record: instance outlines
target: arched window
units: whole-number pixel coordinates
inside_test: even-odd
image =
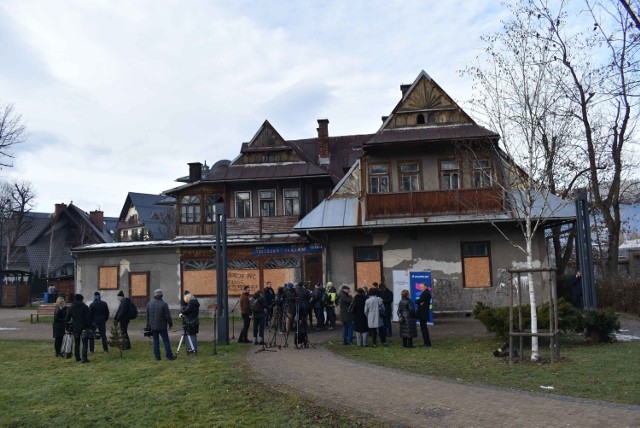
[[[420,114],[417,115],[417,123],[418,125],[423,124],[425,124],[425,120],[424,115],[420,113]]]
[[[429,113],[428,116],[427,120],[429,124],[434,124],[436,123],[437,115],[434,113]]]

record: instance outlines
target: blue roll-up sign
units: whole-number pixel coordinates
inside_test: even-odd
[[[432,281],[431,272],[423,271],[413,271],[409,272],[410,292],[412,301],[415,303],[420,296],[422,292],[422,284],[426,284],[426,285],[430,292],[432,297],[429,303],[429,318],[428,323],[433,325],[433,296]]]

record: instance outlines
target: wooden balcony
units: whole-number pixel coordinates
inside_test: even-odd
[[[430,216],[446,214],[463,214],[497,212],[504,210],[504,195],[502,189],[492,188],[485,188],[481,189],[467,189],[397,193],[371,194],[366,194],[366,220],[397,217],[413,217]]]
[[[275,216],[271,217],[261,217],[239,218],[227,218],[227,235],[241,235],[246,234],[255,235],[259,235],[279,233],[290,233],[293,227],[299,220],[299,216]]]

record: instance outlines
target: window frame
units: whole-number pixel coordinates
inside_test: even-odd
[[[238,191],[234,192],[234,208],[235,214],[234,212],[236,218],[252,218],[252,195],[250,190],[244,190],[242,191]],[[243,209],[243,215],[241,216],[239,215],[238,204],[239,200],[238,195],[240,194],[244,194],[248,194],[248,200],[243,200],[244,204]],[[248,201],[248,208],[246,205]],[[249,212],[247,214],[247,207]]]
[[[490,159],[484,158],[480,158],[478,159],[473,159],[471,162],[471,168],[472,172],[471,174],[472,186],[475,188],[489,188],[493,187],[494,180],[494,176],[492,163]],[[477,166],[479,162],[486,162],[487,165],[483,167]],[[481,181],[480,186],[477,181]],[[480,179],[478,180],[478,173]]]
[[[483,240],[479,241],[460,241],[460,252],[462,264],[462,270],[463,288],[474,289],[484,289],[493,287],[491,250],[491,241],[487,240]],[[467,283],[466,265],[470,259],[486,259],[488,264],[488,285],[484,286],[469,286]],[[471,253],[467,254],[465,252],[465,247],[471,245],[478,246],[483,244],[485,254],[475,254]]]
[[[462,183],[462,163],[459,159],[455,158],[451,158],[449,159],[441,159],[438,161],[440,185],[440,190],[457,190],[463,188]],[[444,168],[444,163],[457,163],[457,169],[451,168]],[[455,177],[457,182],[457,187],[452,187],[452,178]]]
[[[398,172],[399,192],[417,192],[421,191],[422,178],[421,161],[419,160],[405,160],[401,161],[398,161],[398,166],[397,168]],[[417,186],[415,189],[409,188],[408,191],[405,187],[405,183],[404,181],[405,177],[415,177]],[[410,164],[416,164],[417,168],[417,172],[402,172],[402,166]]]
[[[369,194],[383,194],[392,192],[392,186],[390,173],[391,169],[391,164],[388,162],[376,162],[368,164],[367,172],[368,174],[367,178],[368,190]],[[373,180],[374,178],[379,179],[386,178],[386,190],[382,191],[381,190],[380,180],[374,187]],[[384,166],[386,169],[386,173],[382,174],[372,172],[373,168]]]
[[[288,188],[282,190],[283,204],[283,214],[286,216],[300,216],[300,188]],[[291,212],[288,212],[287,205],[287,201],[294,201],[291,208]],[[298,194],[296,197],[287,196],[287,192],[291,192],[294,191]],[[297,209],[296,211],[295,201],[297,201]]]
[[[201,202],[202,200],[201,195],[191,194],[187,195],[183,195],[180,199],[180,220],[181,224],[199,224],[201,221]],[[185,200],[190,199],[189,202]]]
[[[263,189],[258,191],[258,197],[260,213],[259,215],[262,217],[273,217],[277,215],[276,211],[277,193],[275,189]],[[265,214],[263,203],[269,203],[269,209],[267,214]],[[263,197],[263,193],[267,193],[268,191],[273,197]]]

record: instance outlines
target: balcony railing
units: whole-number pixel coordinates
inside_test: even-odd
[[[367,220],[395,217],[411,217],[430,216],[444,214],[464,214],[475,213],[498,212],[504,210],[504,197],[502,189],[492,188],[485,188],[481,189],[466,189],[397,193],[371,194],[366,195],[366,216]]]

